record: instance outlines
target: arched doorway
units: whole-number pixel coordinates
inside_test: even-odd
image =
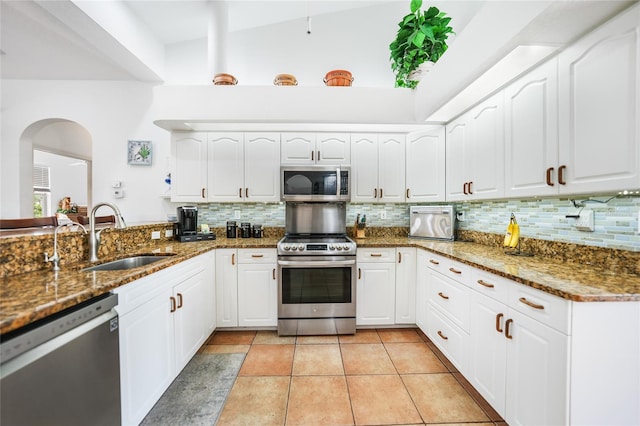
[[[25,217],[41,215],[55,214],[60,199],[71,194],[75,195],[76,200],[72,198],[72,202],[79,205],[91,206],[91,181],[92,139],[87,129],[73,121],[56,118],[37,121],[27,127],[20,138],[21,150],[30,161],[22,161],[22,167],[23,184],[21,188],[21,216]],[[47,199],[39,211],[36,204],[43,199]],[[47,173],[47,179],[42,179],[43,173]]]

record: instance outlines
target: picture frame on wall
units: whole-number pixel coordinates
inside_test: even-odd
[[[141,140],[128,140],[128,165],[144,165],[149,166],[152,164],[153,148],[151,141]]]

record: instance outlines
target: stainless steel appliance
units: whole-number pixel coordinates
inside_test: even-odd
[[[410,206],[410,227],[409,236],[419,238],[445,240],[453,241],[455,228],[455,210],[453,206],[449,205],[443,206]]]
[[[285,237],[277,244],[278,258],[278,335],[354,334],[356,323],[356,243],[346,236],[346,203],[310,203],[288,202],[285,209]]]
[[[0,339],[0,351],[2,362],[0,366],[0,425],[103,425],[108,426],[120,424],[121,417],[118,316],[113,308],[117,303],[117,294],[106,294],[18,330],[3,335]]]
[[[350,201],[350,166],[319,166],[285,166],[281,167],[281,201]]]

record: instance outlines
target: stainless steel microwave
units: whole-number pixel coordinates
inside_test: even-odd
[[[313,165],[309,166],[281,166],[281,201],[350,201],[350,166],[340,166]]]

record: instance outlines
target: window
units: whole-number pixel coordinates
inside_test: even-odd
[[[36,217],[51,216],[51,204],[50,200],[51,196],[50,177],[50,169],[48,166],[38,165],[33,165],[33,188],[34,192],[33,201],[33,216]]]

